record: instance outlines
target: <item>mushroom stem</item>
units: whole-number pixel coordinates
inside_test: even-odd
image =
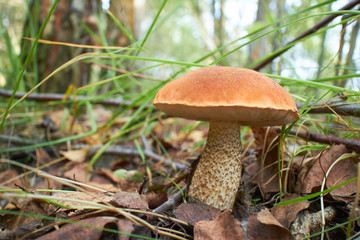
[[[202,156],[194,173],[189,191],[189,196],[197,199],[207,204],[215,207],[221,210],[228,209],[232,209],[240,183],[241,175],[241,153],[240,124],[233,121],[210,121],[210,127],[207,142]]]

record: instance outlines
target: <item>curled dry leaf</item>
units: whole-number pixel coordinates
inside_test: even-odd
[[[80,163],[78,164],[74,164],[69,170],[64,173],[64,176],[70,179],[85,183],[90,181],[90,179],[91,175],[89,174],[86,175],[86,173],[88,165],[87,163]]]
[[[54,111],[52,112],[47,116],[50,121],[51,119],[52,124],[54,124],[54,128],[57,129],[59,129],[61,126],[62,122],[64,119],[64,115],[68,115],[62,110],[57,110],[59,111]],[[70,126],[70,121],[71,121],[68,117],[67,119],[67,126]]]
[[[114,185],[109,179],[105,177],[100,174],[88,174],[86,175],[88,164],[86,163],[75,163],[77,164],[73,164],[72,168],[65,172],[64,176],[72,180],[73,180],[93,186],[101,189],[105,191],[116,192],[120,190],[124,190],[123,188],[119,188]],[[90,191],[94,191],[94,189],[92,188],[87,188],[85,185],[84,188],[89,190]]]
[[[89,150],[89,148],[85,148],[77,150],[63,151],[59,151],[63,156],[69,160],[74,162],[78,162],[80,163],[85,161],[86,159],[87,154]]]
[[[358,159],[352,158],[347,158],[337,163],[336,167],[332,168],[332,169],[327,179],[326,184],[327,187],[330,188],[335,186],[350,179],[357,177],[357,165]],[[349,203],[350,201],[354,200],[357,185],[356,180],[345,185],[335,189],[330,192],[330,194],[335,200],[342,201]]]
[[[133,223],[129,220],[125,219],[119,219],[118,222],[118,229],[120,232],[127,233],[132,233],[134,229]],[[124,234],[120,234],[119,239],[120,240],[128,240],[129,238],[129,236]]]
[[[261,211],[261,212],[254,214],[249,218],[247,230],[247,235],[250,240],[271,240],[269,239],[285,240],[294,239],[294,238],[288,229],[283,226],[270,212],[267,208]]]
[[[88,240],[99,240],[103,232],[100,228],[102,228],[109,223],[114,222],[114,218],[102,217],[94,217],[96,218],[83,219],[76,222],[82,224],[80,225],[75,223],[67,224],[59,229],[44,235],[36,239],[41,240],[54,240],[71,239],[75,239]],[[85,225],[95,226],[91,227]]]
[[[257,184],[261,189],[263,193],[279,192],[278,163],[278,147],[277,149],[278,141],[274,139],[279,135],[274,128],[251,127],[254,135],[257,154],[256,155],[256,161],[252,163],[244,169],[246,173],[253,183]],[[266,150],[269,149],[269,151]]]
[[[26,234],[30,233],[44,226],[44,219],[35,216],[45,216],[46,214],[45,212],[38,202],[34,200],[29,200],[27,199],[25,203],[21,207],[21,212],[25,214],[29,214],[31,216],[26,216],[18,215],[20,216],[12,215],[8,215],[4,214],[0,215],[0,225],[1,229],[0,234],[0,239],[17,239],[22,236]],[[40,231],[38,234],[42,234]]]
[[[147,200],[145,195],[141,195],[137,193],[122,192],[118,192],[114,194],[113,199],[109,202],[113,205],[117,207],[121,207],[132,208],[136,209],[147,210],[148,209],[148,205]]]
[[[297,184],[297,189],[302,193],[308,194],[315,191],[319,191],[323,181],[326,173],[331,165],[337,159],[347,152],[346,146],[342,145],[333,145],[330,149],[326,151],[321,154],[319,159],[316,159],[310,169],[304,167],[301,171],[299,175],[300,180]],[[337,163],[335,167],[331,170],[326,181],[326,186],[329,188],[337,185],[345,181],[357,176],[356,161],[351,158],[345,159]],[[351,199],[351,195],[356,192],[356,182],[354,181],[334,190],[330,194],[337,200],[341,200],[345,201]]]
[[[291,224],[295,219],[299,212],[309,207],[310,203],[310,202],[306,200],[304,201],[303,201],[291,204],[279,206],[274,206],[271,210],[272,215],[281,223],[284,227],[289,228]],[[283,201],[286,201],[294,199],[300,197],[299,195],[295,194],[288,194],[290,195],[286,195],[283,199]]]
[[[149,208],[145,196],[137,193],[132,193],[120,191],[112,195],[108,195],[103,193],[95,193],[73,192],[74,193],[66,192],[58,192],[53,195],[57,197],[69,198],[69,200],[64,201],[59,199],[57,202],[70,207],[80,207],[85,205],[85,203],[78,203],[75,201],[71,201],[70,199],[77,200],[81,200],[88,201],[91,203],[101,203],[99,202],[109,203],[117,207],[121,207],[137,209],[145,210]]]
[[[20,186],[24,185],[22,179],[23,178],[17,178],[18,174],[19,175],[17,171],[14,169],[4,170],[0,175],[0,185],[3,187],[11,187],[11,188],[15,186],[15,185],[19,185]],[[9,182],[10,179],[12,179],[14,180]],[[7,184],[4,184],[5,183]]]
[[[166,192],[160,192],[158,193],[152,192],[146,194],[146,198],[150,209],[154,209],[158,207],[168,200],[168,196]]]
[[[214,220],[210,221],[200,221],[195,224],[194,231],[194,238],[198,240],[240,240],[245,239],[245,234],[241,223],[234,218],[231,214],[229,210],[225,210],[224,212],[217,216]]]
[[[174,211],[174,215],[179,219],[193,225],[200,221],[210,221],[214,219],[219,215],[222,214],[220,210],[214,207],[201,203],[182,203],[182,204],[178,206],[176,210]]]

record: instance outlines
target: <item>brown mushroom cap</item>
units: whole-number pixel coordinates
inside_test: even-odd
[[[170,115],[189,119],[209,121],[214,120],[237,121],[242,125],[261,126],[267,126],[282,125],[293,121],[299,118],[296,106],[292,98],[287,91],[274,81],[262,74],[252,70],[247,69],[217,66],[200,68],[166,84],[157,94],[153,102],[156,107]]]

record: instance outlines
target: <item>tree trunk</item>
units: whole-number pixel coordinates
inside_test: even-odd
[[[112,45],[123,46],[129,44],[129,40],[114,23],[110,19],[102,8],[102,0],[96,0],[92,1],[84,0],[61,0],[57,6],[53,15],[47,25],[41,39],[62,42],[89,45]],[[52,44],[42,44],[40,43],[33,59],[28,66],[26,78],[26,89],[30,89],[56,69],[73,58],[82,54],[93,50],[63,46]],[[57,73],[40,87],[40,92],[64,92],[71,85],[78,87],[88,84],[92,74],[100,74],[90,70],[92,65],[82,62],[77,62]],[[24,36],[34,38],[37,32],[44,20],[52,4],[52,0],[37,0],[31,2],[29,8],[30,10],[24,28]],[[131,30],[134,25],[133,0],[119,1],[112,0],[111,9],[118,20]],[[25,59],[30,45],[30,41],[24,41],[22,51],[23,60]],[[104,31],[107,39],[103,43],[98,31]],[[93,37],[92,33],[99,36],[99,38]],[[106,28],[99,30],[99,26]],[[95,77],[100,79],[100,75]],[[101,39],[99,43],[97,39]]]

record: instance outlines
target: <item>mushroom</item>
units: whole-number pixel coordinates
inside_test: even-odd
[[[195,170],[188,192],[189,196],[221,210],[232,209],[240,183],[242,166],[241,153],[242,149],[240,131],[240,125],[257,126],[268,126],[283,125],[294,121],[299,118],[296,106],[293,99],[287,91],[274,81],[261,73],[247,69],[218,66],[211,66],[198,69],[168,83],[160,89],[152,103],[162,111],[173,116],[190,119],[210,122],[208,137],[203,153]]]

